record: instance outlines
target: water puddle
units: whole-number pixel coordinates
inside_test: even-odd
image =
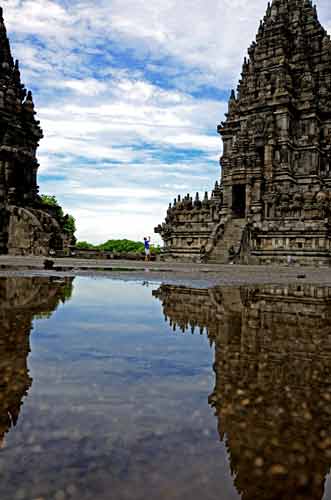
[[[235,499],[260,500],[325,500],[331,497],[331,295],[331,289],[307,285],[196,289],[172,285],[160,285],[87,278],[0,278],[0,500],[61,500],[65,499],[164,500],[230,500]]]

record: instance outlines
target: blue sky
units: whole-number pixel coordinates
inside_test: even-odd
[[[112,238],[126,237],[140,239],[147,234],[157,241],[152,229],[163,220],[169,202],[179,193],[210,190],[220,174],[218,161],[221,153],[221,141],[216,132],[216,127],[223,119],[230,87],[236,87],[246,49],[254,38],[260,18],[264,15],[267,1],[261,0],[103,0],[3,0],[4,15],[14,57],[20,60],[22,79],[26,86],[33,90],[38,116],[45,134],[38,151],[40,193],[55,194],[64,209],[75,216],[78,228],[77,237],[97,243]],[[331,31],[331,11],[328,0],[317,0],[320,20]]]

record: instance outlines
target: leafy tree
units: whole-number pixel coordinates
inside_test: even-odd
[[[79,249],[95,249],[95,247],[94,245],[89,243],[85,241],[79,241],[81,242],[77,242],[76,247]]]
[[[113,252],[120,253],[135,253],[139,254],[144,252],[144,245],[142,242],[138,242],[126,239],[122,239],[118,240],[109,240],[102,244],[98,245],[94,245],[88,242],[84,241],[78,242],[76,245],[77,248],[82,249],[93,249],[103,251]],[[158,254],[162,251],[161,250],[160,246],[156,246],[151,245],[151,252]]]
[[[106,242],[98,246],[99,250],[118,252],[120,253],[125,252],[134,252],[139,253],[143,251],[144,247],[143,243],[139,242],[132,241],[127,239],[124,239],[120,240],[109,240]]]
[[[45,204],[58,207],[60,206],[55,196],[53,195],[48,195],[45,194],[41,195],[41,200],[43,204]]]
[[[68,233],[69,234],[74,235],[74,234],[76,231],[76,227],[75,218],[71,215],[67,214],[64,218],[64,223],[63,227],[64,231]]]
[[[53,207],[55,210],[56,208],[56,214],[58,218],[62,218],[64,217],[64,213],[62,208],[59,204],[57,198],[53,195],[47,195],[43,194],[45,195],[41,195],[41,200],[42,204]]]
[[[57,215],[62,221],[62,226],[64,231],[68,234],[74,237],[74,233],[76,232],[76,223],[75,219],[72,215],[68,214],[64,214],[62,207],[60,206],[56,197],[53,195],[44,194],[40,196],[42,204],[46,205],[51,206],[57,209]]]

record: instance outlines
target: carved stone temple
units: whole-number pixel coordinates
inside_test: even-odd
[[[318,20],[316,8],[309,0],[274,0],[267,8],[267,12],[259,27],[256,39],[248,49],[249,58],[245,58],[237,91],[232,91],[225,120],[217,129],[223,140],[223,155],[221,159],[221,178],[210,195],[206,193],[203,200],[186,195],[183,199],[179,196],[169,208],[164,223],[154,230],[164,238],[165,258],[194,261],[229,262],[229,252],[238,263],[266,263],[290,261],[303,264],[312,263],[319,265],[331,264],[331,42],[329,36]]]
[[[69,244],[68,237],[63,230],[64,220],[57,208],[43,204],[38,194],[37,177],[37,172],[39,165],[36,158],[36,151],[42,136],[42,131],[38,122],[35,117],[34,105],[31,91],[27,92],[21,82],[18,61],[14,62],[11,54],[11,50],[4,23],[2,10],[0,7],[0,254],[34,255],[47,255],[51,249],[62,250]]]

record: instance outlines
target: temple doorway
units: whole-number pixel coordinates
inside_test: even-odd
[[[234,185],[232,188],[232,208],[233,216],[237,218],[245,218],[246,210],[246,185],[242,184],[238,185]]]

